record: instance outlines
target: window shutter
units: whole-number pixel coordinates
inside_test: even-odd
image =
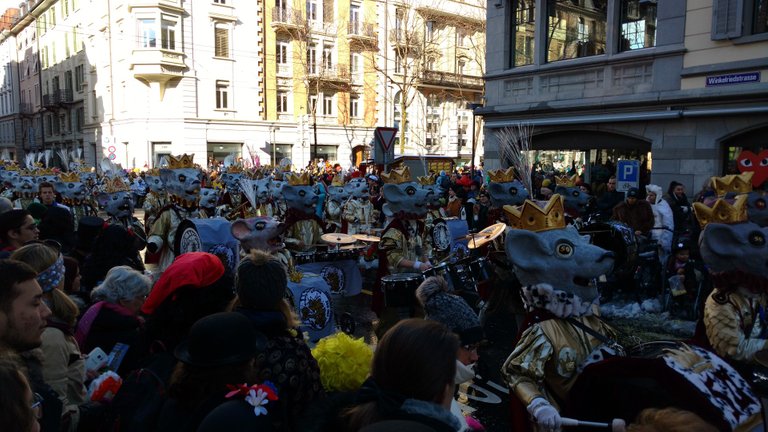
[[[218,25],[215,29],[215,55],[218,57],[229,57],[228,36],[228,29],[223,27],[218,27]]]
[[[331,23],[335,22],[334,13],[334,0],[323,0],[323,22],[327,23]]]
[[[713,10],[712,29],[711,36],[712,40],[722,40],[736,38],[742,36],[743,14],[744,0],[713,0]]]

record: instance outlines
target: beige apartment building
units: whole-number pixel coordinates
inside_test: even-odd
[[[2,121],[13,116],[13,139],[20,155],[28,151],[82,149],[88,163],[95,166],[104,156],[128,168],[154,167],[167,153],[194,153],[196,162],[205,166],[232,156],[250,163],[277,163],[285,158],[300,168],[317,158],[348,165],[368,159],[375,126],[401,126],[404,146],[397,152],[411,154],[446,154],[468,159],[472,113],[467,104],[482,101],[482,55],[472,51],[484,41],[482,6],[461,2],[412,4],[366,0],[317,0],[264,2],[245,0],[24,0],[0,40],[6,65],[17,72],[0,91],[8,93],[12,111],[5,118],[0,110],[0,142],[4,143]],[[404,45],[399,40],[411,32],[414,44]],[[407,31],[402,17],[410,15]]]

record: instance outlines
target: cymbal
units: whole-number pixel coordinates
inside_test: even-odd
[[[358,240],[365,242],[378,242],[380,241],[380,237],[375,236],[366,234],[357,234],[353,235],[353,237]]]
[[[474,249],[479,248],[499,237],[506,229],[506,224],[502,223],[498,223],[488,227],[477,233],[473,234],[469,234],[465,237],[468,241],[468,249]]]
[[[356,238],[350,235],[341,233],[330,233],[321,235],[321,239],[327,243],[344,244],[351,244],[356,242],[357,240]]]

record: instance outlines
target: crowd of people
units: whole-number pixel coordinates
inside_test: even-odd
[[[78,215],[57,200],[53,185],[45,181],[37,185],[38,198],[23,209],[0,197],[0,424],[19,431],[136,430],[214,431],[213,430],[368,431],[482,431],[482,424],[461,411],[454,399],[458,385],[472,379],[480,345],[486,338],[477,314],[465,300],[451,292],[444,277],[427,277],[415,292],[424,317],[401,319],[384,326],[373,349],[361,340],[347,340],[341,333],[319,341],[313,350],[301,329],[294,305],[289,301],[289,265],[278,254],[259,248],[245,248],[235,267],[220,254],[190,252],[170,257],[169,264],[153,274],[138,253],[145,243],[149,252],[158,252],[173,240],[164,237],[165,246],[152,247],[157,228],[137,231],[132,220],[125,224],[101,217],[106,205],[96,205],[96,214]],[[411,187],[410,174],[349,172],[365,184],[364,205],[371,205],[377,213],[358,212],[351,198],[343,203],[344,231],[350,227],[376,225],[368,220],[369,215],[384,227],[378,253],[382,274],[428,270],[435,261],[415,239],[424,235],[423,220],[428,217],[384,195],[399,192],[430,200],[437,193],[431,217],[465,220],[469,230],[480,231],[498,221],[483,169],[433,173],[422,185],[438,187],[422,193],[407,190]],[[609,178],[605,192],[595,197],[595,206],[645,236],[656,238],[669,258],[669,270],[684,277],[696,276],[688,265],[686,237],[692,228],[691,207],[681,185],[673,182],[664,198],[660,187],[650,184],[645,189],[646,201],[638,189],[615,192],[615,177]],[[306,203],[295,198],[308,213],[293,220],[291,204],[282,211],[276,202],[269,202],[269,216],[296,223],[326,219],[334,182],[341,174],[332,166],[330,172],[285,174],[286,183],[295,188],[311,188],[320,198]],[[715,430],[694,414],[671,409],[646,411],[627,429],[633,431],[678,430],[668,424],[699,424],[697,431]],[[171,180],[185,184],[187,179],[167,180],[168,201],[159,212],[189,210],[170,187]],[[250,212],[243,215],[261,217],[266,206],[252,200]],[[204,173],[204,186],[221,181],[224,173]],[[293,245],[298,250],[318,242],[297,238]],[[549,193],[545,178],[535,196]],[[225,213],[230,216],[239,206],[231,205]],[[110,193],[127,191],[120,186]]]

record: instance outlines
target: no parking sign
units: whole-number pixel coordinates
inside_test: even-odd
[[[616,175],[617,179],[617,191],[625,192],[632,187],[639,188],[640,165],[638,160],[619,160],[617,166],[617,171]]]

